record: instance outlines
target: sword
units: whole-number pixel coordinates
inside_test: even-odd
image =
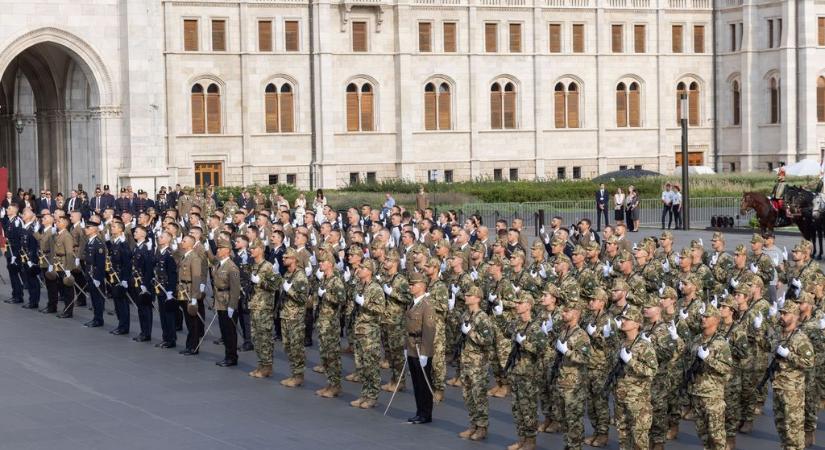
[[[434,393],[423,366],[420,365],[420,361],[419,360],[419,365],[422,372],[423,377],[432,396],[433,395],[434,397]],[[420,351],[419,346],[420,345],[416,344],[416,350],[420,358]]]
[[[387,413],[391,405],[398,390],[404,373],[407,365],[407,358],[404,358],[404,363],[402,369],[398,378],[397,383],[395,387],[392,395],[385,410],[383,415],[386,416]]]
[[[206,328],[203,335],[195,349],[195,351],[198,351],[200,346],[207,335],[209,330],[213,324],[217,315],[218,314],[215,314],[209,324]],[[198,312],[198,316],[200,317],[200,315]]]

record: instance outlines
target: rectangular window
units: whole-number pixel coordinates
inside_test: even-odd
[[[509,47],[511,53],[518,53],[522,52],[522,27],[520,23],[509,23]]]
[[[584,53],[584,24],[573,24],[572,29],[572,51],[575,53]]]
[[[498,51],[497,40],[498,31],[498,27],[496,23],[485,23],[485,51],[489,53],[494,53]]]
[[[453,22],[444,22],[443,25],[443,52],[457,52],[457,23]]]
[[[672,25],[672,53],[683,53],[683,25]]]
[[[212,51],[226,51],[226,20],[212,20]]]
[[[350,172],[349,175],[349,184],[352,185],[358,184],[360,181],[360,176],[358,172]]]
[[[453,170],[449,169],[444,171],[444,182],[448,183],[452,183],[453,181]]]
[[[817,27],[818,33],[817,31],[818,41],[817,39],[818,46],[825,46],[825,17],[817,17]]]
[[[512,181],[518,181],[519,178],[518,173],[518,168],[510,168],[509,171],[509,180]]]
[[[419,52],[432,52],[432,41],[431,37],[432,31],[432,24],[429,22],[418,22],[418,48]]]
[[[262,20],[258,22],[258,36],[259,52],[270,52],[273,50],[272,31],[272,20]]]
[[[198,20],[194,19],[188,19],[184,21],[184,51],[199,51],[198,24]]]
[[[628,165],[620,165],[619,168],[620,172],[621,171],[627,170]]]
[[[767,168],[769,172],[773,170],[774,164],[773,166],[773,162],[767,162]]]
[[[768,19],[767,22],[768,31],[767,34],[767,48],[773,48],[774,46],[774,20],[772,19]]]
[[[736,24],[731,24],[729,25],[730,33],[730,51],[733,52],[737,50],[736,39]]]
[[[377,180],[376,173],[377,172],[367,172],[366,175],[366,183],[371,184],[375,184]]]
[[[734,162],[730,162],[729,165],[729,171],[732,172],[736,172],[736,163]]]
[[[623,25],[619,24],[614,24],[611,28],[612,52],[615,53],[623,53]]]
[[[494,169],[493,175],[494,181],[502,181],[503,175],[503,170],[499,168],[500,169]]]
[[[271,185],[275,185],[279,184],[279,175],[275,174],[269,174],[268,177],[268,184]]]
[[[634,165],[634,169],[637,170],[642,170],[642,165]]]
[[[352,48],[353,52],[367,52],[367,22],[361,21],[353,21],[352,24]]]
[[[287,174],[287,184],[292,185],[296,185],[296,174],[292,173],[294,174]]]
[[[566,179],[566,168],[564,167],[558,167],[557,170],[557,179],[562,180]]]
[[[548,37],[549,45],[549,53],[561,53],[561,24],[549,24],[549,33]]]
[[[737,50],[741,50],[742,46],[743,38],[743,33],[744,27],[742,22],[741,22],[737,24],[737,36],[736,40],[737,44]]]
[[[693,36],[694,40],[693,45],[694,53],[705,53],[705,25],[694,25],[694,32]]]
[[[290,52],[295,52],[299,51],[300,41],[299,42],[300,31],[299,26],[299,22],[294,20],[284,21],[284,41],[285,51]]]
[[[573,179],[580,179],[581,177],[581,167],[579,166],[574,166],[573,169],[573,173],[572,175]]]
[[[783,25],[782,19],[780,18],[778,19],[777,20],[777,31],[776,46],[779,47],[782,45]]]
[[[194,163],[195,184],[197,187],[216,186],[222,186],[222,162],[203,162],[201,163]]]
[[[635,53],[646,53],[646,25],[642,24],[634,25],[634,49]]]

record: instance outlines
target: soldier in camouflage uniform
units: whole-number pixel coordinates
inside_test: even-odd
[[[803,287],[811,283],[816,274],[821,274],[822,270],[820,265],[813,261],[811,257],[812,245],[808,240],[803,240],[793,248],[792,253],[793,265],[786,270],[779,279],[788,286],[788,298],[795,298],[800,294]]]
[[[404,385],[404,373],[402,372],[404,363],[403,349],[404,339],[404,314],[412,299],[407,278],[400,270],[400,257],[396,251],[390,251],[386,256],[383,265],[382,286],[386,299],[386,308],[382,326],[386,329],[388,361],[391,371],[391,378],[390,382],[382,386],[382,391],[393,392],[397,383],[400,391]]]
[[[380,371],[381,344],[380,337],[380,322],[385,312],[386,299],[380,285],[373,280],[373,274],[377,272],[376,263],[372,260],[365,260],[356,275],[359,279],[359,289],[355,294],[355,321],[353,327],[355,338],[356,354],[360,355],[361,364],[359,368],[359,377],[362,381],[362,388],[358,399],[350,402],[351,406],[366,409],[374,407],[378,396],[381,376]]]
[[[665,383],[668,388],[664,395],[667,409],[665,414],[659,417],[667,417],[667,429],[666,440],[674,440],[678,434],[678,429],[681,418],[681,401],[677,387],[682,383],[683,361],[683,354],[685,350],[685,343],[679,332],[679,327],[676,323],[678,316],[676,307],[677,293],[672,287],[667,286],[660,289],[658,293],[661,321],[666,324],[669,337],[673,343],[673,354],[670,360],[664,364],[660,363],[657,373],[661,372],[667,374],[667,380],[660,380],[660,386]],[[683,332],[686,333],[686,326],[683,324]],[[653,405],[655,411],[657,405]]]
[[[560,404],[562,427],[565,431],[565,448],[572,450],[581,449],[584,438],[584,408],[585,400],[588,394],[588,367],[593,356],[590,339],[585,331],[579,326],[582,310],[586,308],[582,301],[572,298],[564,307],[561,314],[562,324],[553,343],[555,357],[551,371],[550,377],[555,379]],[[606,296],[600,288],[594,295],[600,298]],[[543,329],[547,329],[549,335],[551,323],[542,323]],[[598,443],[590,442],[589,445],[598,446]],[[604,413],[608,413],[606,403]],[[606,430],[604,440],[606,444]],[[588,404],[589,410],[593,407]]]
[[[650,433],[650,446],[652,450],[663,450],[669,425],[668,416],[668,394],[671,389],[669,366],[673,360],[676,349],[676,341],[671,337],[668,329],[670,325],[662,320],[661,308],[658,298],[651,296],[646,296],[642,311],[645,319],[645,323],[641,338],[651,344],[656,354],[658,368],[651,385],[651,391],[652,421]],[[666,288],[662,288],[663,293]]]
[[[461,370],[461,383],[464,401],[470,418],[470,428],[458,434],[461,438],[476,441],[486,439],[489,420],[489,407],[486,392],[489,375],[489,356],[493,349],[495,332],[493,323],[486,313],[480,309],[480,302],[484,292],[476,286],[471,286],[464,294],[464,299],[467,310],[462,313],[460,328],[462,335],[463,346],[460,358]]]
[[[546,259],[545,256],[545,248],[541,241],[542,240],[536,240],[531,247],[532,262],[528,268],[529,273],[539,287],[538,287],[536,292],[539,296],[548,277],[552,272],[552,267]]]
[[[508,446],[508,450],[535,450],[536,446],[537,418],[536,414],[538,394],[539,380],[543,375],[540,371],[541,367],[540,360],[546,344],[546,336],[541,327],[541,322],[532,316],[533,298],[529,293],[523,292],[513,299],[518,317],[507,325],[506,337],[512,341],[512,345],[508,359],[515,358],[511,367],[505,367],[512,387],[514,397],[511,406],[518,438],[518,442]]]
[[[258,360],[258,367],[248,374],[256,378],[272,377],[273,351],[272,330],[273,332],[275,305],[275,293],[281,288],[282,278],[269,262],[264,259],[265,246],[260,239],[255,239],[250,245],[250,251],[254,261],[249,268],[249,277],[253,286],[249,303],[251,315],[252,341]]]
[[[804,419],[805,441],[805,447],[812,446],[815,442],[815,433],[817,426],[817,415],[820,397],[817,382],[817,371],[825,354],[825,338],[822,331],[825,327],[825,315],[820,311],[815,310],[815,299],[812,293],[805,291],[799,297],[798,301],[800,313],[798,327],[809,339],[815,354],[814,365],[805,373],[805,402],[804,406],[805,412]]]
[[[697,433],[705,449],[722,450],[726,448],[725,418],[725,387],[732,370],[732,361],[730,347],[725,338],[724,334],[718,331],[720,316],[718,309],[709,303],[700,312],[702,319],[702,333],[694,336],[689,347],[689,364],[685,376],[696,422]]]
[[[523,251],[517,250],[512,253],[510,258],[511,264],[511,270],[508,277],[513,285],[517,295],[521,292],[528,292],[536,299],[541,291],[541,283],[537,281],[537,277],[533,277],[525,267],[526,256]]]
[[[761,278],[764,286],[768,286],[775,275],[776,270],[770,257],[762,251],[766,240],[759,234],[754,234],[751,240],[751,244],[752,252],[748,259],[749,270]]]
[[[741,395],[743,371],[743,361],[747,360],[750,351],[747,336],[747,328],[750,324],[741,318],[736,319],[736,313],[742,305],[746,306],[746,296],[740,296],[744,301],[737,302],[735,294],[722,297],[718,303],[718,309],[720,313],[720,328],[719,332],[723,334],[729,345],[731,354],[731,373],[724,390],[725,406],[725,419],[726,449],[731,450],[735,448],[736,435],[741,421]]]
[[[467,260],[465,254],[461,252],[457,252],[448,260],[452,271],[452,276],[450,280],[450,297],[448,301],[448,310],[447,325],[446,329],[449,357],[457,363],[460,355],[456,354],[457,346],[461,336],[460,329],[461,319],[466,309],[464,302],[464,298],[466,293],[471,287],[475,286],[471,277],[465,270],[467,264]],[[461,369],[460,364],[457,365],[455,377],[446,381],[446,385],[461,387],[461,380],[460,373]]]
[[[654,260],[659,263],[662,268],[663,281],[672,287],[676,286],[674,279],[678,270],[679,266],[678,262],[679,258],[677,252],[673,250],[674,238],[672,232],[666,230],[661,233],[658,240],[659,246],[656,252]]]
[[[347,300],[345,285],[340,273],[336,272],[334,258],[330,252],[321,252],[318,258],[319,269],[323,274],[317,290],[317,295],[319,300],[317,325],[319,342],[319,352],[321,369],[327,378],[327,386],[316,391],[316,395],[326,398],[336,397],[342,392],[341,383],[342,372],[341,365],[341,352],[340,343],[341,323],[340,319],[341,311]]]
[[[711,242],[713,252],[708,259],[708,266],[711,270],[713,276],[717,287],[713,292],[720,293],[728,283],[734,266],[734,259],[730,254],[725,251],[725,236],[720,232],[714,232]]]
[[[287,387],[297,387],[302,385],[304,377],[305,355],[303,342],[305,324],[304,320],[305,304],[309,295],[309,282],[303,269],[299,268],[296,258],[296,251],[290,247],[283,255],[283,260],[286,271],[283,276],[282,291],[280,298],[282,303],[281,310],[281,317],[284,349],[289,361],[291,376],[281,381],[281,384]]]
[[[564,253],[556,256],[554,263],[554,270],[557,279],[554,284],[559,287],[561,306],[563,306],[566,301],[579,299],[579,285],[577,280],[570,270],[572,265],[570,260]]]
[[[430,257],[424,266],[424,272],[428,280],[427,292],[429,293],[429,301],[436,313],[436,331],[434,345],[434,353],[432,357],[433,385],[433,400],[436,404],[442,400],[446,379],[446,321],[449,309],[449,292],[447,287],[441,279],[441,262],[435,257]]]
[[[563,325],[562,308],[557,305],[560,294],[557,287],[552,284],[547,284],[544,288],[541,300],[541,306],[537,314],[542,323],[542,330],[547,332],[548,343],[555,342]],[[555,384],[551,384],[548,377],[543,377],[539,393],[540,407],[545,419],[537,428],[538,432],[556,433],[561,429],[562,412],[560,406],[561,399]],[[542,360],[542,373],[548,373],[558,355],[553,345],[546,345]]]
[[[741,403],[741,424],[739,431],[745,433],[751,433],[753,426],[753,419],[756,414],[761,414],[760,394],[756,389],[767,368],[772,350],[768,336],[772,331],[771,307],[766,300],[762,291],[763,286],[761,278],[753,276],[749,283],[740,283],[735,292],[736,299],[740,306],[740,319],[748,323],[747,332],[749,351],[749,356],[741,361],[743,369]],[[742,309],[741,302],[747,302],[748,306]]]
[[[739,244],[734,251],[732,267],[730,269],[727,274],[728,277],[725,285],[732,290],[735,290],[739,284],[748,284],[757,276],[747,268],[747,251],[744,244]]]
[[[619,318],[620,326],[625,335],[616,363],[623,366],[618,375],[613,392],[616,404],[616,424],[621,448],[646,450],[649,446],[649,433],[652,421],[651,384],[658,367],[656,353],[652,345],[642,338],[640,328],[643,322],[642,314],[633,305],[627,307]]]
[[[472,245],[470,254],[471,258],[469,265],[469,274],[475,285],[485,290],[487,281],[489,277],[487,272],[488,264],[484,259],[485,253],[486,251],[484,246],[481,242],[477,242]],[[486,298],[482,298],[481,306],[482,310],[486,310]]]
[[[627,284],[630,290],[628,297],[628,301],[633,305],[640,308],[646,297],[646,283],[639,270],[634,269],[633,258],[629,251],[621,250],[616,260],[617,266],[614,267],[614,272],[618,272],[618,277],[624,280]]]
[[[492,370],[497,384],[488,391],[488,395],[503,398],[508,395],[510,387],[503,369],[511,345],[504,336],[507,325],[515,318],[515,294],[512,284],[503,275],[504,258],[494,257],[490,261],[488,271],[490,277],[487,294],[488,314],[492,314],[493,321],[495,325],[495,345],[491,357]]]
[[[651,258],[653,254],[653,245],[652,241],[643,241],[642,245],[638,246],[635,252],[635,256],[636,266],[635,273],[641,277],[644,283],[644,289],[647,294],[655,294],[664,282],[661,265]]]
[[[693,240],[690,248],[691,270],[693,274],[695,274],[702,283],[698,292],[699,296],[704,300],[708,300],[715,287],[715,280],[712,271],[704,262],[704,248],[701,241]]]
[[[813,347],[806,334],[798,329],[799,309],[797,303],[789,300],[779,309],[780,315],[781,332],[776,335],[777,344],[774,353],[778,365],[772,380],[773,395],[773,411],[777,430],[783,448],[789,450],[802,450],[805,446],[804,422],[805,410],[805,380],[806,374],[814,365],[815,356]]]
[[[608,294],[602,289],[598,287],[592,290],[582,290],[581,295],[584,300],[588,301],[586,314],[581,322],[588,337],[590,354],[587,365],[586,387],[582,392],[587,398],[587,413],[594,431],[593,435],[583,440],[587,445],[598,447],[605,447],[608,441],[609,415],[608,395],[604,390],[607,375],[613,363],[612,359],[617,343],[617,335],[614,330],[613,316],[606,309]],[[578,439],[568,443],[569,448],[581,448],[581,436]]]

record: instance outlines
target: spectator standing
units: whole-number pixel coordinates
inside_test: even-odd
[[[667,216],[668,222],[667,228],[670,229],[672,224],[673,218],[672,208],[673,198],[672,185],[668,182],[665,186],[665,188],[662,192],[661,197],[662,206],[661,223],[661,227],[664,231],[665,227],[665,220]]]
[[[428,201],[425,190],[423,185],[419,186],[419,191],[416,197],[416,209],[423,211],[429,206]]]
[[[313,201],[313,209],[315,212],[317,217],[323,217],[324,207],[326,206],[327,202],[322,189],[317,189],[315,197]]]
[[[614,195],[614,219],[617,223],[625,220],[625,195],[622,189],[619,187]]]
[[[638,232],[640,211],[639,210],[639,205],[640,199],[638,193],[632,185],[628,187],[628,194],[626,198],[626,219],[628,231]]]
[[[609,195],[605,187],[604,183],[600,183],[599,189],[595,194],[596,205],[597,221],[597,225],[596,232],[599,232],[601,228],[601,223],[602,215],[604,218],[605,226],[609,225],[609,220],[607,211],[609,206]]]
[[[675,223],[676,229],[681,229],[682,227],[681,209],[682,203],[682,195],[680,191],[680,187],[677,185],[673,185],[672,198],[673,198],[672,205],[672,211]]]

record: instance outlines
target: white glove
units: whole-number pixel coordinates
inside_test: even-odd
[[[761,313],[754,317],[753,322],[753,327],[756,329],[761,329],[762,324],[764,319],[762,314]]]
[[[503,314],[503,305],[500,303],[498,303],[494,306],[493,311],[494,315],[499,316]]]
[[[291,288],[293,283],[291,282],[285,281],[282,286],[285,293],[288,292]]]
[[[612,334],[612,329],[610,321],[608,321],[602,328],[602,334],[604,338],[609,338]]]
[[[603,277],[607,278],[608,277],[610,276],[610,272],[611,268],[609,264],[610,263],[606,263],[602,265],[602,271]]]
[[[311,266],[312,265],[317,265],[317,259],[315,255],[316,254],[311,254],[310,259]]]
[[[326,290],[321,287],[319,287],[317,291],[317,294],[319,298],[324,296]]]
[[[627,351],[625,347],[622,347],[619,355],[622,360],[625,364],[629,363],[632,358],[632,353]]]
[[[290,244],[291,242],[289,237],[286,237],[283,242],[286,247],[290,247]]]
[[[819,321],[819,329],[821,330],[825,329],[825,316],[823,316]]]
[[[479,276],[477,271],[474,269],[470,274],[471,278],[473,281],[477,281]]]
[[[95,287],[99,288],[101,283],[99,283],[101,282],[95,279],[93,279],[93,284],[94,282]]]
[[[665,259],[662,263],[662,269],[664,273],[669,273],[671,269],[669,262],[669,259],[665,258]]]
[[[208,239],[210,240],[214,240],[214,231],[210,231],[208,234]]]
[[[515,337],[515,340],[520,346],[526,338],[526,336],[524,336],[520,333],[517,333]]]
[[[173,299],[173,295],[172,291],[166,291],[166,298],[167,300],[171,300]]]
[[[621,318],[618,317],[614,319],[614,320],[616,324],[618,329],[622,329],[621,328],[623,322]]]
[[[194,306],[195,305],[197,305],[197,299],[193,298],[190,300],[190,304]]]
[[[323,280],[324,276],[324,272],[320,269],[318,269],[315,274],[316,278],[320,281]]]
[[[419,355],[419,362],[422,368],[426,367],[426,366],[428,362],[428,357],[423,355]]]
[[[394,289],[387,284],[384,284],[383,286],[383,290],[386,295],[391,295]]]
[[[349,267],[347,267],[343,274],[343,275],[345,282],[349,282],[351,278],[351,273]]]
[[[590,323],[589,322],[586,328],[586,331],[588,335],[592,336],[595,331],[596,331],[596,327],[594,324]]]
[[[735,278],[731,278],[730,280],[730,284],[733,289],[737,288],[739,284],[739,281]]]
[[[545,235],[546,233],[545,234],[545,229],[544,225],[542,225],[539,230],[541,235]]]
[[[495,302],[497,299],[497,295],[491,292],[488,296],[488,301],[493,302]]]
[[[547,277],[547,273],[545,267],[544,269],[544,265],[540,265],[539,274],[540,277],[544,279],[548,278]]]
[[[140,290],[141,294],[147,294],[149,293],[145,285],[140,285]]]
[[[405,360],[407,359],[408,355],[408,354],[406,347],[403,351],[403,353]]]
[[[705,360],[710,353],[709,349],[707,349],[703,346],[699,346],[697,350],[697,355],[701,360]]]
[[[717,264],[719,255],[718,253],[714,253],[713,257],[711,259],[710,264],[711,266],[715,266]]]
[[[69,270],[63,270],[64,274],[66,277],[70,277],[71,275],[71,271]]]
[[[127,281],[124,280],[120,282],[120,286],[127,289],[128,285]]]
[[[0,218],[1,218],[5,217],[6,213],[6,209],[4,208],[0,208]]]
[[[551,239],[549,235],[545,235],[543,239],[545,244],[549,244]]]
[[[457,285],[453,284],[451,284],[451,288],[450,288],[453,295],[457,294],[459,290],[459,288]]]
[[[789,260],[788,259],[789,254],[788,253],[787,248],[783,246],[783,254],[782,254],[784,262],[785,261]]]
[[[781,345],[779,345],[776,350],[776,353],[780,356],[784,358],[787,358],[790,352],[789,349]]]
[[[204,283],[201,283],[199,286],[200,292],[205,292],[205,287],[206,287]]]
[[[679,314],[680,320],[685,320],[687,319],[689,315],[686,309],[685,308],[681,308],[683,309],[680,309]]]
[[[235,310],[232,308],[231,307],[227,307],[227,313],[229,318],[232,318]]]
[[[791,282],[791,285],[798,289],[802,287],[802,285],[801,280],[797,278],[793,278]]]
[[[406,269],[406,255],[405,255],[400,258],[400,265],[401,269]]]
[[[517,286],[513,286],[514,291],[517,296],[520,292],[521,288]]]
[[[644,341],[648,343],[650,343],[652,342],[650,338],[646,332],[642,332],[640,335],[640,338]]]
[[[568,352],[568,348],[565,341],[557,340],[556,343],[555,347],[557,351],[563,355],[564,355]]]
[[[679,264],[680,265],[681,260],[681,256],[679,254],[675,254],[674,257],[674,261],[678,267]]]
[[[448,300],[448,310],[451,311],[454,309],[456,300],[454,294],[450,296],[450,297]]]
[[[12,256],[11,261],[11,263],[12,265],[16,263],[16,257]],[[76,265],[79,265],[79,262],[77,262]]]
[[[362,294],[358,294],[355,298],[355,302],[360,306],[361,306],[364,304],[365,300],[364,296]]]
[[[553,322],[552,317],[548,317],[548,319],[542,322],[541,328],[542,332],[546,335],[552,330],[553,326]]]
[[[444,262],[443,261],[440,265],[440,272],[444,272],[446,269],[446,263]]]
[[[27,264],[29,267],[33,267],[34,266],[33,262],[29,261],[28,260]]]
[[[75,266],[79,266],[80,264],[80,260],[79,258],[75,258]],[[13,258],[12,258],[13,260],[15,259]],[[11,262],[14,263],[14,261]]]
[[[771,303],[770,307],[769,308],[769,317],[775,317],[778,311],[778,305],[775,303]]]
[[[777,306],[781,309],[784,305],[786,301],[785,294],[782,294],[784,295],[778,297],[776,301]]]
[[[53,272],[53,267],[52,265],[48,265],[47,272]]]
[[[718,307],[718,300],[717,295],[714,295],[713,299],[710,302],[711,305],[715,307]]]
[[[304,271],[307,277],[310,277],[312,274],[312,266],[309,265],[305,267]]]
[[[537,272],[531,270],[530,272],[530,276],[534,278],[537,278],[539,276]]]
[[[471,326],[469,322],[465,322],[467,323],[462,323],[461,327],[461,331],[464,335],[468,334],[472,327]]]
[[[250,275],[250,279],[254,284],[258,284],[260,281],[260,276],[256,274],[252,274]]]
[[[751,263],[749,267],[749,269],[752,273],[757,274],[758,272],[758,268],[755,263]]]
[[[674,321],[671,320],[671,321],[667,328],[670,335],[671,339],[675,341],[679,338],[677,326],[675,325]]]

